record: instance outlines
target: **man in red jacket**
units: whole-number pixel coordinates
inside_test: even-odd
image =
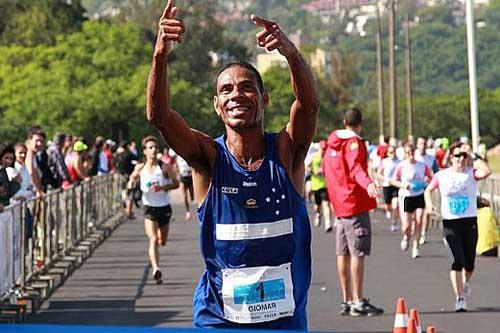
[[[383,314],[383,310],[369,303],[368,299],[363,297],[362,292],[364,265],[364,258],[370,254],[371,246],[371,225],[369,211],[376,208],[377,189],[367,173],[367,152],[365,144],[360,136],[362,131],[362,116],[360,111],[355,108],[344,110],[343,121],[345,129],[335,131],[329,136],[328,147],[323,160],[323,171],[326,178],[328,193],[338,220],[336,235],[336,248],[338,273],[343,295],[340,314],[354,316],[370,316]]]

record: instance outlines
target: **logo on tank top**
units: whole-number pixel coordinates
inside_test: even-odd
[[[222,193],[229,194],[238,194],[239,190],[238,188],[232,187],[227,187],[223,186],[222,189]]]
[[[257,200],[252,198],[251,198],[247,200],[246,199],[245,206],[246,208],[250,208],[250,209],[254,208],[258,208],[257,204]]]
[[[258,186],[257,182],[253,181],[255,182],[249,182],[243,181],[242,186],[245,187],[256,187]]]

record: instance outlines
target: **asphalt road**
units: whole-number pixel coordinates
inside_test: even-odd
[[[308,305],[309,329],[313,331],[346,332],[392,332],[396,299],[400,296],[405,297],[408,308],[418,308],[422,326],[435,325],[439,332],[459,333],[472,332],[500,332],[500,258],[478,258],[476,272],[472,281],[472,293],[468,302],[469,313],[454,313],[454,298],[449,280],[449,259],[438,228],[431,229],[429,242],[421,248],[422,258],[410,259],[410,252],[402,252],[399,248],[400,235],[389,231],[389,222],[376,213],[372,218],[374,231],[372,254],[367,261],[365,276],[365,294],[375,305],[385,308],[385,314],[379,317],[363,318],[342,317],[338,314],[341,295],[338,282],[333,234],[325,234],[321,228],[313,228],[313,280],[310,288]],[[202,261],[199,253],[198,232],[198,223],[194,221],[185,222],[179,194],[174,193],[174,218],[167,246],[160,251],[164,280],[163,285],[156,285],[152,279],[147,257],[147,240],[141,219],[131,220],[121,225],[67,281],[44,304],[41,312],[31,319],[32,323],[177,327],[191,327],[193,290],[202,271]]]

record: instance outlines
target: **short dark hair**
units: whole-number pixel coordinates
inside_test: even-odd
[[[13,155],[15,155],[15,151],[13,145],[9,144],[0,144],[0,161],[4,156],[5,154],[10,153]]]
[[[56,133],[54,137],[53,141],[56,145],[60,145],[64,143],[65,142],[67,137],[65,133]]]
[[[260,94],[264,92],[264,86],[262,77],[258,70],[252,65],[249,63],[242,61],[234,61],[236,62],[232,62],[225,64],[219,72],[216,79],[217,81],[221,73],[230,68],[235,67],[242,67],[252,72],[253,72],[256,77],[259,90]]]
[[[158,140],[155,136],[151,135],[144,137],[141,142],[142,148],[145,149],[146,144],[151,141],[156,142],[154,143],[158,144]]]
[[[412,143],[407,142],[404,146],[405,151],[407,147],[408,148],[412,150],[410,151],[413,151],[413,153],[416,149],[415,145]]]
[[[43,137],[44,141],[46,139],[46,135],[42,129],[41,126],[37,125],[34,125],[29,129],[27,133],[27,137],[28,139],[32,139],[34,135],[38,135],[42,137]]]
[[[463,142],[456,140],[458,141],[454,141],[449,147],[449,150],[450,154],[453,154],[453,151],[458,148],[460,148],[464,145]]]
[[[363,120],[361,111],[357,108],[356,107],[352,107],[345,110],[344,109],[343,115],[343,119],[346,126],[355,127],[356,127],[362,124]]]

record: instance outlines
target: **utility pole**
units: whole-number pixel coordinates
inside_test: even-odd
[[[397,90],[396,78],[395,39],[395,0],[389,0],[389,78],[390,100],[390,134],[391,138],[397,139]]]
[[[384,102],[383,74],[382,53],[382,34],[380,14],[379,9],[381,3],[377,0],[377,7],[376,11],[377,19],[377,32],[376,41],[377,63],[377,87],[378,107],[379,119],[378,117],[379,132],[379,136],[385,136],[385,125]]]
[[[407,1],[406,19],[405,28],[405,56],[406,88],[407,110],[407,129],[408,137],[413,136],[413,103],[412,80],[411,55],[410,27],[409,10],[409,1]]]
[[[466,0],[466,18],[467,34],[468,56],[468,63],[469,81],[471,125],[472,147],[474,152],[478,152],[479,138],[479,129],[478,106],[476,74],[475,40],[474,35],[474,26],[473,9],[472,0]]]

